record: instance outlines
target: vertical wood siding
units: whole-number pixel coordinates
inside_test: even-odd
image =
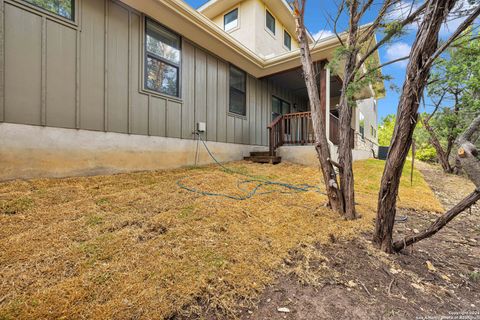
[[[228,110],[229,92],[229,64],[185,39],[182,42],[181,98],[172,98],[143,90],[144,47],[144,15],[115,0],[78,0],[78,24],[71,24],[39,11],[19,0],[0,0],[0,42],[0,121],[25,124],[181,138],[192,140],[196,122],[207,122],[206,140],[213,141],[261,145],[267,145],[267,126],[271,120],[271,94],[276,95],[291,103],[304,104],[291,93],[267,81],[247,75],[247,117],[230,114]]]

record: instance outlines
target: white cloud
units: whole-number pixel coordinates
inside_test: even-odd
[[[408,44],[404,42],[397,42],[392,44],[387,47],[386,52],[387,62],[390,61],[405,57],[409,55],[411,50],[411,46]],[[401,61],[397,62],[394,64],[400,67],[406,67],[408,63],[408,60],[403,60]]]
[[[319,31],[315,33],[312,35],[315,40],[317,40],[329,37],[334,35],[334,33],[332,31],[328,30],[319,30]]]

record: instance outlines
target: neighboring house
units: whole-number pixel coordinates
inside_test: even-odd
[[[180,0],[0,0],[0,179],[111,173],[138,170],[148,170],[211,163],[212,159],[203,151],[196,160],[196,130],[201,129],[201,135],[217,158],[222,161],[238,160],[254,151],[267,151],[270,146],[285,159],[302,162],[313,154],[308,98],[302,75],[294,20],[289,6],[284,0],[211,0],[196,11]],[[319,82],[325,114],[329,114],[326,125],[334,154],[338,136],[335,114],[342,77],[332,75],[323,66],[333,55],[339,41],[334,36],[316,42],[309,36],[313,58],[319,71]],[[383,95],[382,83],[366,87],[360,96],[352,127],[355,157],[369,157],[377,147],[377,116],[376,99]],[[276,123],[270,133],[268,127],[276,119]]]

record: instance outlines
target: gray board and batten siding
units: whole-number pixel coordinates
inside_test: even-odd
[[[258,145],[268,145],[267,126],[271,121],[271,96],[275,95],[304,110],[306,102],[265,79],[260,80],[248,75],[246,81],[246,116],[231,115],[228,110],[229,88],[229,63],[200,48],[188,40],[188,35],[182,35],[181,81],[179,98],[159,94],[144,89],[144,45],[145,15],[116,0],[75,0],[75,19],[71,21],[56,16],[20,0],[0,0],[0,69],[1,75],[0,122],[145,135],[191,139],[196,122],[207,122],[206,140],[212,141]]]

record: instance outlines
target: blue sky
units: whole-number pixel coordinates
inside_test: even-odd
[[[333,28],[328,17],[335,16],[337,8],[334,1],[308,0],[306,10],[305,23],[310,32],[315,36],[327,36],[331,34]],[[395,114],[397,110],[399,95],[405,76],[405,72],[407,61],[402,61],[382,68],[383,73],[392,77],[391,81],[385,82],[385,86],[387,90],[386,97],[380,100],[378,106],[379,120],[389,114]],[[415,26],[411,26],[406,34],[400,38],[395,39],[390,43],[380,49],[380,58],[383,63],[408,55],[415,36],[416,30]],[[371,9],[365,15],[362,24],[368,23],[374,20],[378,13],[379,8],[379,4],[374,4]],[[440,35],[442,38],[446,38],[456,26],[461,22],[457,19],[442,28]],[[397,17],[410,10],[411,4],[408,0],[404,0],[393,14]],[[345,30],[349,24],[346,16],[342,16],[339,21],[337,28],[339,32]],[[205,0],[183,0],[196,9],[205,2]],[[377,33],[377,38],[379,39],[383,36]],[[466,0],[461,0],[460,3],[466,3]],[[426,111],[421,107],[420,112]],[[382,3],[380,1],[374,3]]]

